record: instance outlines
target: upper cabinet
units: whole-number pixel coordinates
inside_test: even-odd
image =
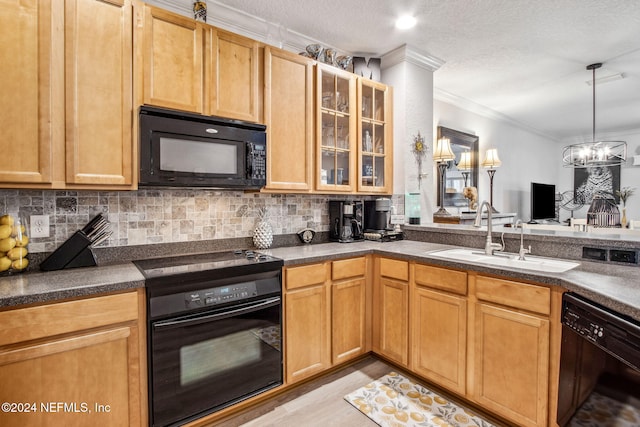
[[[256,41],[230,33],[179,15],[144,4],[142,40],[138,57],[142,60],[141,71],[142,103],[162,107],[255,122],[261,120],[262,112],[260,105],[260,44]]]
[[[205,76],[204,65],[204,25],[191,19],[144,4],[144,17],[142,43],[136,42],[141,49],[142,73],[143,104],[158,106],[200,113],[204,113],[204,104],[203,100]]]
[[[302,56],[267,46],[264,53],[265,65],[264,81],[265,85],[264,98],[265,122],[268,134],[267,157],[269,164],[267,170],[267,182],[265,191],[291,191],[308,192],[313,190],[313,125],[314,61]]]
[[[317,158],[316,165],[316,189],[322,191],[335,191],[352,192],[356,190],[355,180],[357,176],[355,172],[356,164],[357,148],[355,143],[357,126],[356,75],[318,62],[317,66],[316,83],[317,88],[316,93],[316,127]]]
[[[211,28],[210,45],[207,50],[211,65],[211,72],[207,74],[207,82],[214,86],[209,89],[210,108],[207,114],[226,117],[255,122],[261,120],[259,85],[260,75],[260,67],[259,56],[260,44],[256,41],[217,29]]]
[[[132,185],[133,181],[132,100],[132,54],[133,48],[132,25],[132,8],[130,0],[112,0],[108,2],[96,0],[66,0],[65,5],[65,54],[66,184],[90,184],[114,186]]]
[[[52,53],[60,50],[62,40],[57,32],[57,38],[53,38],[54,28],[52,20],[52,8],[56,10],[63,7],[61,1],[31,2],[17,2],[9,0],[0,0],[0,35],[3,41],[3,45],[0,51],[0,73],[3,77],[0,101],[0,125],[3,132],[0,161],[0,180],[5,188],[7,183],[50,183],[52,179],[52,149],[53,139],[60,136],[60,122],[63,118],[58,106],[53,107],[53,98],[61,98],[62,65]],[[55,68],[56,75],[52,76]]]
[[[104,2],[95,0],[19,2],[0,0],[0,34],[4,40],[0,64],[0,71],[4,76],[0,106],[3,112],[0,118],[3,134],[0,161],[0,186],[7,188],[91,188],[126,189],[135,187],[133,166],[134,152],[132,137],[132,8],[130,0]]]
[[[392,189],[391,180],[392,176],[393,152],[391,141],[392,137],[391,88],[383,84],[358,77],[358,154],[358,191],[372,193],[390,193]]]

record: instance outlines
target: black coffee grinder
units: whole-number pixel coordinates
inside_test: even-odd
[[[362,219],[363,221],[363,205],[361,201],[329,201],[330,231],[329,240],[345,243],[362,240],[364,239]]]

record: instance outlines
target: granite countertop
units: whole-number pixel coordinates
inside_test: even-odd
[[[39,272],[9,276],[0,278],[0,307],[9,307],[29,304],[49,302],[71,298],[94,295],[144,287],[144,277],[133,263],[123,263],[114,265],[71,269],[48,272]]]
[[[640,267],[580,261],[580,266],[563,273],[552,273],[504,267],[495,267],[476,263],[447,260],[430,256],[429,252],[459,247],[450,245],[409,240],[383,243],[368,241],[349,243],[325,243],[301,246],[283,247],[259,251],[283,259],[286,266],[364,255],[373,253],[442,266],[496,275],[517,280],[524,280],[563,287],[628,316],[640,321]],[[22,274],[0,278],[0,307],[13,307],[27,304],[40,303],[144,287],[144,278],[132,262],[59,271]]]
[[[459,247],[450,245],[406,240],[381,243],[368,241],[349,244],[331,243],[301,247],[277,248],[266,251],[271,255],[284,259],[285,266],[340,258],[347,256],[356,256],[374,252],[378,254],[442,266],[490,274],[518,280],[524,280],[551,285],[560,286],[580,294],[611,309],[640,321],[640,268],[636,266],[627,266],[594,262],[580,261],[580,266],[563,273],[553,273],[503,267],[497,267],[476,263],[448,260],[429,256],[429,252]]]

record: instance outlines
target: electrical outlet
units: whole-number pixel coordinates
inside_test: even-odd
[[[30,238],[39,238],[50,237],[49,215],[30,215],[30,227],[31,231]]]

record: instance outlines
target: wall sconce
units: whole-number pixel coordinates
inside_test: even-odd
[[[433,159],[437,164],[439,172],[441,187],[439,203],[440,207],[438,211],[434,213],[434,216],[448,216],[452,215],[444,208],[444,201],[445,181],[444,177],[445,171],[448,166],[449,161],[454,160],[455,156],[451,148],[449,138],[441,138],[437,140],[436,147],[433,154]]]
[[[493,179],[497,168],[501,166],[501,162],[498,156],[498,152],[496,148],[487,149],[484,160],[482,163],[482,167],[486,168],[490,179],[490,202],[492,209],[492,213],[498,213],[494,206],[493,201]]]

